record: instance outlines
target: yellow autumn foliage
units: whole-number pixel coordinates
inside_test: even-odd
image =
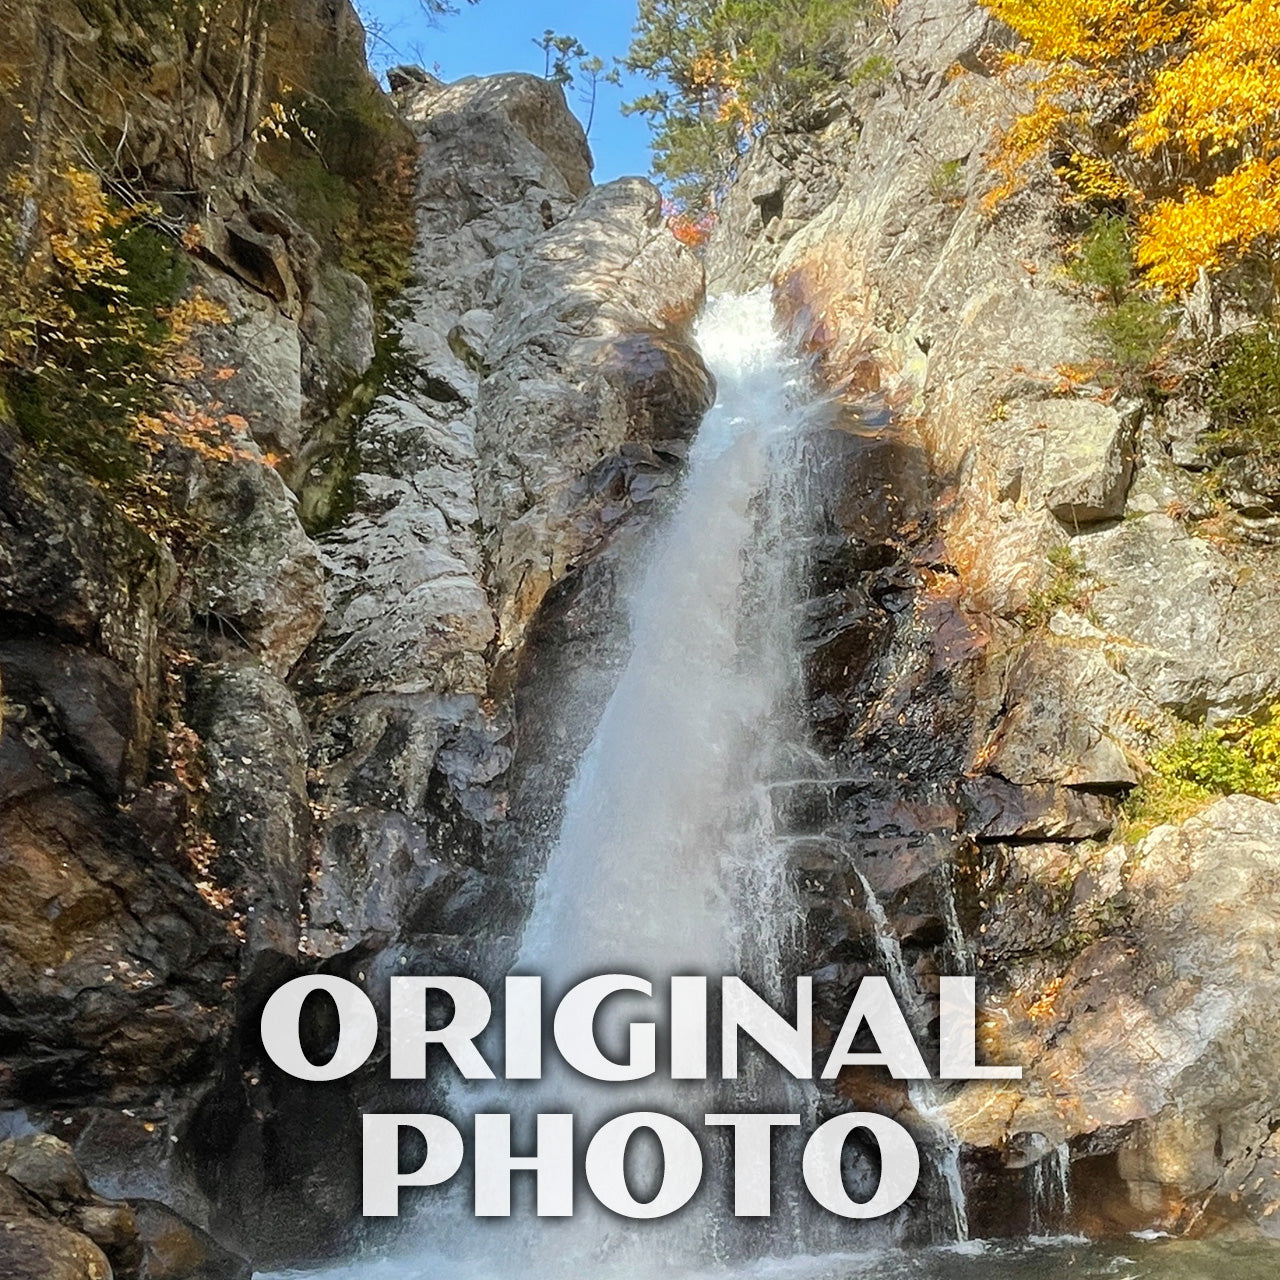
[[[149,461],[174,442],[212,462],[247,456],[236,442],[248,425],[192,394],[206,372],[194,346],[199,330],[229,322],[227,310],[198,291],[185,291],[184,252],[148,225],[158,212],[145,202],[126,204],[108,195],[98,173],[68,163],[50,172],[38,202],[26,174],[19,170],[0,195],[0,386],[10,416],[31,441],[73,459],[88,474],[137,500]],[[134,505],[155,512],[154,501]]]
[[[1280,5],[1274,0],[988,0],[988,9],[1021,37],[1021,47],[1006,60],[1007,75],[1031,86],[1032,103],[1006,132],[995,160],[1001,179],[990,202],[997,203],[1016,191],[1049,152],[1065,157],[1058,169],[1079,200],[1126,204],[1137,220],[1136,258],[1151,283],[1177,294],[1193,285],[1201,272],[1218,273],[1253,253],[1271,269],[1273,297],[1280,297]]]

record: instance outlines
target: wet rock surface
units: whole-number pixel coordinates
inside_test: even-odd
[[[1220,800],[1181,826],[1162,826],[1135,847],[1112,845],[1071,853],[1046,847],[1021,853],[1001,877],[985,915],[983,950],[1000,1016],[990,1025],[989,1050],[1028,1064],[1027,1079],[1019,1086],[968,1085],[947,1108],[963,1138],[976,1146],[1015,1150],[1021,1136],[1041,1134],[1051,1146],[1069,1140],[1083,1151],[1106,1149],[1113,1175],[1128,1189],[1120,1217],[1156,1219],[1167,1229],[1184,1228],[1200,1218],[1251,1216],[1265,1228],[1275,1180],[1268,1154],[1274,1002],[1264,969],[1277,919],[1273,870],[1280,853],[1280,807],[1251,797],[1235,796]],[[1034,936],[1038,918],[1058,936]],[[1018,897],[1040,901],[1037,913]]]
[[[1024,1083],[966,1087],[947,1109],[961,1136],[974,1233],[1030,1231],[1035,1188],[1068,1164],[1078,1224],[1101,1235],[1149,1227],[1201,1230],[1243,1217],[1270,1231],[1274,1158],[1268,1144],[1280,1097],[1264,1068],[1271,1033],[1252,1023],[1274,909],[1266,868],[1279,853],[1273,806],[1244,796],[1220,801],[1186,823],[1125,844],[1121,802],[1146,776],[1151,752],[1185,726],[1264,715],[1277,698],[1269,657],[1280,612],[1270,549],[1273,480],[1256,459],[1216,453],[1210,416],[1192,393],[1155,407],[1061,375],[1093,357],[1092,300],[1062,282],[1055,194],[1035,183],[992,216],[980,204],[990,180],[982,155],[1009,105],[982,61],[1002,35],[970,0],[904,0],[892,10],[887,50],[895,73],[827,118],[764,140],[744,161],[709,256],[713,286],[772,281],[779,307],[828,388],[871,424],[882,467],[850,484],[832,512],[812,569],[806,631],[810,711],[827,778],[798,783],[778,803],[807,899],[809,963],[832,1010],[839,1010],[858,977],[883,967],[878,906],[927,1007],[939,973],[975,966],[986,1003],[984,1052],[1028,1067]],[[1236,536],[1201,536],[1186,517],[1206,505],[1199,477],[1214,467]],[[859,1076],[841,1084],[842,1097],[881,1103],[874,1083]],[[874,513],[883,523],[871,538],[858,524]]]

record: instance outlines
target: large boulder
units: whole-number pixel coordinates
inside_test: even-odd
[[[52,1210],[66,1212],[77,1205],[89,1203],[93,1198],[86,1180],[68,1144],[48,1134],[33,1134],[0,1142],[0,1172],[13,1179]]]
[[[285,676],[304,652],[321,625],[325,609],[324,577],[318,551],[301,527],[295,501],[278,474],[263,461],[247,456],[213,466],[200,489],[195,510],[211,534],[196,565],[190,603],[195,629],[224,646],[247,649],[275,675]]]
[[[1215,1198],[1238,1202],[1264,1226],[1272,1197],[1265,1189],[1272,1156],[1264,1150],[1280,1109],[1273,1064],[1280,1047],[1280,1006],[1268,975],[1268,958],[1280,940],[1280,805],[1236,795],[1219,801],[1181,826],[1161,826],[1129,854],[1117,845],[1090,864],[1089,856],[1042,855],[1015,910],[994,903],[983,943],[984,961],[1005,1016],[987,1025],[986,1050],[1025,1067],[1023,1082],[968,1084],[945,1110],[964,1142],[1015,1153],[1028,1135],[1040,1135],[1050,1146],[1068,1140],[1108,1155],[1131,1200],[1130,1220],[1173,1224]],[[1027,965],[1029,956],[1052,955],[1073,931],[1093,932],[1094,939],[1053,978]],[[1126,918],[1123,936],[1107,936],[1107,902]],[[1072,917],[1054,923],[1051,916],[1065,891]],[[1036,911],[1044,911],[1045,933],[1035,934]]]
[[[665,230],[658,191],[642,179],[623,179],[599,188],[533,246],[498,307],[488,360],[492,371],[480,387],[479,509],[486,532],[501,649],[513,649],[549,587],[594,543],[598,527],[587,513],[600,501],[582,481],[598,462],[634,439],[677,454],[692,435],[711,401],[711,383],[698,355],[687,344],[687,326],[701,301],[702,268]]]
[[[160,1084],[196,1077],[222,1042],[232,1022],[223,984],[235,970],[235,945],[221,920],[177,868],[138,856],[145,845],[136,829],[83,789],[51,790],[47,783],[31,793],[0,806],[0,887],[7,909],[0,921],[0,984],[5,992],[0,1029],[11,1045],[5,1057],[10,1087],[25,1100],[112,1098],[123,1101],[152,1096]],[[5,751],[0,769],[9,778],[34,775],[36,763]]]
[[[278,301],[219,272],[205,270],[199,276],[199,289],[211,302],[225,310],[227,321],[200,328],[195,346],[206,367],[206,376],[217,380],[213,386],[226,410],[243,418],[253,436],[266,450],[293,456],[301,446],[303,435],[302,345],[297,320],[283,312]]]
[[[110,794],[126,793],[142,777],[159,690],[160,668],[159,615],[174,585],[173,558],[121,516],[102,492],[70,468],[34,455],[0,422],[0,611],[6,619],[3,660],[9,685],[10,717],[21,714],[29,736],[54,744],[68,771],[87,774]]]
[[[475,168],[499,167],[517,181],[524,165],[537,165],[548,190],[560,184],[571,197],[581,197],[590,189],[593,160],[583,130],[569,110],[559,84],[530,74],[513,73],[484,77],[469,77],[446,86],[429,77],[402,78],[399,89],[410,119],[425,124],[442,147],[455,148],[461,157],[469,150]],[[485,157],[484,143],[495,141],[501,150],[497,156]]]
[[[1280,613],[1275,606],[1277,575],[1265,567],[1240,565],[1207,539],[1196,537],[1168,515],[1155,513],[1082,536],[1073,542],[1098,586],[1090,591],[1090,603],[1101,626],[1123,642],[1115,654],[1126,677],[1156,703],[1186,719],[1218,722],[1258,712],[1280,696],[1280,676],[1273,659],[1280,641]]]
[[[207,1233],[164,1205],[153,1201],[135,1201],[133,1207],[143,1254],[142,1275],[147,1280],[250,1280],[253,1270],[248,1262],[225,1249]]]
[[[12,1178],[0,1173],[0,1262],[7,1280],[113,1280],[113,1270],[105,1254],[87,1236],[63,1224]]]
[[[249,1280],[251,1267],[172,1209],[152,1201],[121,1202],[106,1199],[91,1190],[68,1144],[50,1135],[36,1133],[0,1143],[0,1262],[4,1262],[6,1280],[165,1280]]]
[[[1114,668],[1114,646],[1083,620],[1056,615],[1049,628],[1008,656],[999,695],[1002,712],[976,753],[981,766],[963,787],[970,803],[969,831],[981,840],[1073,840],[1106,837],[1116,821],[1115,800],[1138,782],[1136,763],[1147,740],[1134,725],[1160,723],[1161,708]]]
[[[367,373],[375,357],[376,322],[370,289],[361,278],[339,267],[324,263],[317,267],[300,324],[301,336],[303,411],[305,419],[313,422],[334,408],[339,398],[358,379]]]
[[[203,822],[217,843],[217,854],[209,869],[214,879],[233,896],[237,913],[251,947],[269,947],[288,955],[296,951],[311,820],[306,781],[308,737],[302,715],[289,688],[261,666],[242,659],[204,668],[195,679],[191,721],[203,740],[207,793]]]

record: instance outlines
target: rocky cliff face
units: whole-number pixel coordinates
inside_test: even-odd
[[[1189,1228],[1242,1217],[1273,1230],[1271,1129],[1279,1111],[1265,954],[1276,913],[1277,806],[1236,796],[1184,824],[1126,840],[1117,804],[1142,776],[1150,751],[1183,721],[1216,723],[1265,711],[1277,696],[1278,571],[1256,503],[1234,495],[1236,536],[1210,540],[1188,525],[1206,420],[1185,401],[1130,399],[1070,374],[1094,355],[1093,302],[1063,276],[1061,215],[1047,180],[992,215],[982,208],[992,130],[1017,105],[983,62],[1004,37],[969,0],[900,0],[883,45],[894,72],[864,99],[812,132],[767,137],[745,162],[708,255],[713,289],[772,281],[780,310],[848,409],[850,430],[838,441],[829,528],[832,550],[814,584],[809,668],[814,729],[842,780],[796,787],[785,797],[793,823],[810,834],[803,870],[811,890],[810,959],[838,995],[875,960],[873,922],[857,909],[871,884],[926,990],[937,970],[975,962],[986,994],[986,1050],[1027,1067],[1021,1084],[968,1085],[945,1108],[964,1144],[976,1232],[1024,1230],[1036,1162],[1069,1142],[1078,1224],[1090,1229]],[[1190,334],[1213,318],[1194,298],[1183,321]],[[972,941],[972,960],[957,952],[957,923]]]
[[[636,537],[710,399],[709,378],[687,335],[703,296],[703,267],[664,227],[657,190],[639,179],[592,187],[590,150],[558,87],[520,74],[444,85],[409,71],[396,76],[398,110],[416,142],[416,237],[405,286],[378,328],[368,286],[295,216],[270,173],[252,167],[207,205],[191,280],[231,318],[200,335],[204,404],[242,424],[229,461],[173,449],[194,540],[142,534],[95,484],[0,426],[0,658],[6,698],[0,764],[0,962],[3,1124],[24,1145],[33,1126],[67,1138],[96,1190],[54,1195],[20,1152],[0,1167],[24,1243],[9,1275],[103,1274],[103,1252],[121,1277],[136,1274],[164,1201],[260,1264],[332,1252],[358,1205],[353,1126],[372,1077],[302,1098],[262,1061],[255,1027],[262,1000],[283,977],[318,964],[371,983],[397,963],[486,971],[523,908],[514,823],[537,827],[511,792],[540,678],[531,640],[573,609],[584,579],[601,582],[611,541]],[[282,20],[270,43],[289,41],[290,22],[364,76],[359,28],[346,4]],[[241,1274],[194,1225],[191,1249],[211,1251],[201,1276]]]
[[[703,299],[703,265],[666,232],[656,190],[638,179],[592,187],[587,143],[557,89],[526,75],[443,84],[409,70],[395,73],[395,123],[414,155],[412,253],[393,302],[381,308],[286,180],[236,152],[236,120],[219,115],[195,171],[205,183],[190,279],[230,317],[200,335],[199,402],[240,422],[229,459],[170,444],[185,522],[157,535],[84,474],[26,441],[0,405],[0,1051],[0,1196],[13,1275],[244,1274],[238,1253],[268,1264],[336,1250],[357,1202],[358,1107],[375,1095],[378,1066],[339,1087],[302,1089],[264,1063],[255,1030],[263,999],[283,978],[317,966],[377,987],[391,970],[498,971],[571,769],[609,683],[629,570],[712,392],[687,330]],[[1034,187],[994,217],[982,209],[984,145],[1012,104],[980,55],[1001,37],[971,0],[898,0],[884,48],[894,73],[803,132],[772,132],[745,161],[706,259],[715,289],[774,285],[779,311],[834,394],[829,422],[815,433],[817,530],[803,628],[811,732],[829,776],[778,787],[773,808],[796,848],[808,909],[808,962],[832,1016],[879,958],[874,893],[924,991],[939,972],[972,965],[983,979],[985,1051],[1028,1068],[1022,1083],[966,1086],[944,1109],[961,1141],[975,1233],[1021,1231],[1038,1162],[1067,1146],[1078,1226],[1098,1231],[1276,1221],[1274,950],[1278,807],[1232,796],[1186,822],[1127,839],[1119,803],[1179,721],[1253,715],[1280,697],[1278,584],[1267,477],[1234,463],[1226,490],[1242,536],[1211,541],[1188,525],[1206,420],[1190,401],[1148,402],[1063,376],[1091,356],[1093,302],[1061,281],[1061,229],[1050,192]],[[193,89],[159,56],[127,133],[135,180],[181,184],[190,174],[164,141],[227,90],[213,78]],[[261,51],[264,79],[311,64],[367,89],[357,25],[347,6],[296,0]],[[101,32],[74,6],[51,5],[52,42],[28,23],[14,38],[84,112],[107,110],[57,53],[99,48]],[[917,1123],[906,1097],[851,1078],[840,1091]],[[1186,325],[1213,325],[1210,309],[1189,308]]]

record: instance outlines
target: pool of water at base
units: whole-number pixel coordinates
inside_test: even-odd
[[[1193,1241],[1154,1237],[1103,1243],[1072,1237],[1005,1242],[973,1241],[958,1245],[924,1249],[759,1259],[734,1266],[702,1270],[636,1268],[633,1260],[623,1269],[610,1268],[607,1259],[600,1259],[598,1280],[951,1280],[1278,1280],[1280,1276],[1280,1242],[1222,1237]],[[532,1272],[508,1259],[509,1269],[417,1253],[413,1258],[382,1257],[356,1260],[320,1271],[278,1273],[260,1280],[497,1280],[532,1279]],[[579,1271],[576,1280],[597,1280]]]

